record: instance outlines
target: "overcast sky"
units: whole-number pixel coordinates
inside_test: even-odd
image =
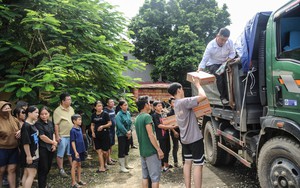
[[[230,16],[232,23],[228,28],[231,30],[231,38],[235,41],[242,31],[247,21],[253,17],[256,12],[269,11],[273,11],[290,0],[217,0],[220,6],[225,3],[226,3],[228,7],[228,11],[231,16]],[[131,18],[138,13],[139,9],[143,4],[145,0],[104,0],[114,5],[118,5],[117,10],[124,13],[126,17]]]

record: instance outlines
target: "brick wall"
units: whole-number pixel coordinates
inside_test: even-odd
[[[158,100],[167,102],[171,96],[172,95],[168,94],[167,89],[169,86],[169,84],[163,83],[156,83],[146,84],[141,83],[140,87],[133,90],[133,93],[136,98],[137,98],[140,96],[147,95],[153,99],[154,100]]]

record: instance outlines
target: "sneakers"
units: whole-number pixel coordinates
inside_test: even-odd
[[[132,145],[131,148],[134,149],[138,149],[138,147],[134,145]]]
[[[62,178],[67,178],[68,176],[64,170],[65,169],[61,169],[60,168],[59,173]]]
[[[222,104],[225,105],[229,104],[229,101],[228,100],[224,98],[225,99],[221,99]]]

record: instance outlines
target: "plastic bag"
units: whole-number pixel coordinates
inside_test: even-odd
[[[218,75],[220,75],[224,73],[226,68],[227,62],[224,63],[217,69],[215,73]]]

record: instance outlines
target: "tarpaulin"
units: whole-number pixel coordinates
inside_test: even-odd
[[[243,71],[246,72],[251,68],[251,61],[253,53],[255,41],[256,41],[259,34],[257,34],[258,32],[258,27],[263,24],[263,27],[265,27],[267,18],[271,15],[272,12],[259,12],[250,20],[247,23],[242,34],[240,35],[235,43],[235,49],[241,60],[242,66]]]

